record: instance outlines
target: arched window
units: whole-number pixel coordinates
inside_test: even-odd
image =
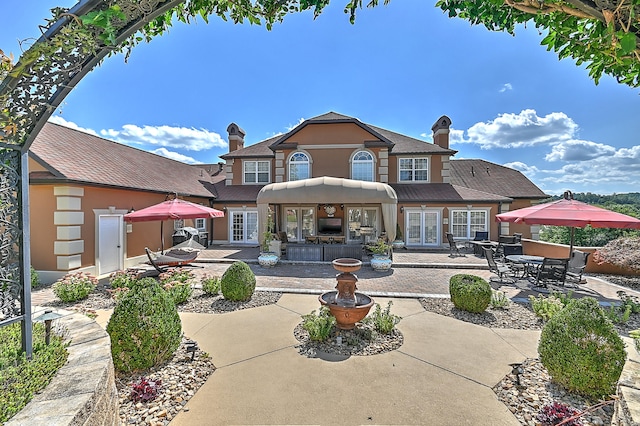
[[[306,179],[310,177],[310,162],[309,158],[306,153],[300,152],[296,152],[289,158],[289,181],[293,181],[297,180]]]
[[[351,168],[352,168],[352,179],[356,180],[369,181],[374,181],[374,165],[373,156],[369,152],[365,151],[359,151],[353,156]]]

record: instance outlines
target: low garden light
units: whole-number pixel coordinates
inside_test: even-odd
[[[187,341],[186,344],[186,351],[187,353],[191,353],[191,360],[189,361],[193,362],[195,354],[195,353],[198,349],[197,343],[194,341]]]
[[[524,373],[524,370],[522,366],[522,363],[510,363],[512,364],[508,364],[512,367],[512,374],[514,374],[516,379],[516,384],[517,386],[521,386],[520,375]]]
[[[43,314],[33,319],[36,322],[45,322],[45,340],[46,346],[50,344],[51,327],[52,321],[57,320],[63,316],[51,310],[46,310]]]

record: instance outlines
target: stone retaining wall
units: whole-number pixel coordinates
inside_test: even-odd
[[[615,403],[615,411],[612,425],[621,426],[635,426],[640,425],[640,363],[637,358],[637,354],[632,343],[628,349],[630,356],[626,363],[618,383],[618,390],[617,394],[619,399]]]
[[[67,363],[60,369],[49,385],[22,410],[6,423],[6,426],[21,426],[84,425],[91,426],[119,424],[119,415],[118,398],[110,347],[110,339],[106,331],[93,320],[81,314],[58,310],[64,317],[56,322],[58,327],[62,327],[71,343],[68,348],[69,355]]]

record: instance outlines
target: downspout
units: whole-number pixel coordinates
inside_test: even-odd
[[[501,234],[502,236],[502,222],[498,222],[498,238]],[[499,202],[499,206],[498,213],[503,213],[503,202]]]

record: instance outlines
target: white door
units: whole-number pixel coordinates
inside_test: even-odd
[[[230,242],[235,243],[247,243],[258,244],[258,215],[257,211],[230,211]]]
[[[439,226],[440,220],[440,211],[426,210],[413,210],[405,209],[406,213],[405,230],[405,242],[407,246],[440,246],[440,230]]]
[[[99,215],[98,240],[98,245],[97,261],[98,275],[107,274],[118,270],[123,269],[124,252],[123,243],[123,215]]]

